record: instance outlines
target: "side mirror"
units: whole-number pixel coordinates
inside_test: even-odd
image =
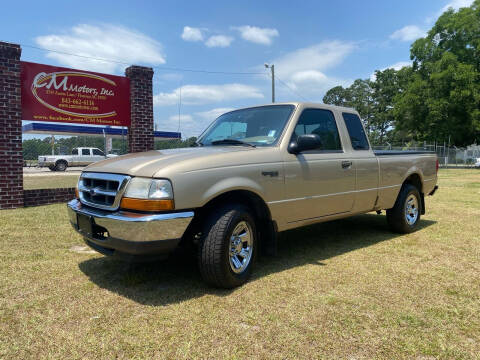
[[[288,152],[294,154],[298,154],[304,151],[318,149],[322,147],[322,143],[319,136],[315,134],[305,134],[297,137],[297,140],[290,143],[288,147]]]

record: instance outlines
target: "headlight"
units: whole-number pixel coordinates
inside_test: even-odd
[[[124,195],[125,197],[141,199],[173,199],[173,192],[172,187],[170,181],[166,180],[155,179],[151,179],[139,177],[133,177],[130,181]]]
[[[152,179],[139,177],[135,177],[130,180],[121,203],[121,208],[128,209],[146,211],[157,211],[174,210],[173,191],[170,180],[158,179]]]

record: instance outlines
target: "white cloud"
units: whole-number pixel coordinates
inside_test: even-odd
[[[178,123],[180,117],[180,123],[185,122],[189,122],[193,121],[193,119],[191,115],[185,114],[180,114],[180,116],[178,115],[173,115],[169,117],[169,121],[173,123],[175,123],[176,126],[178,126]]]
[[[244,40],[264,45],[271,45],[273,38],[279,36],[278,30],[273,28],[261,28],[253,26],[245,25],[246,26],[235,27],[231,27],[234,29],[239,31],[241,36]]]
[[[294,73],[291,77],[291,81],[295,83],[300,83],[312,81],[317,82],[323,82],[327,80],[327,76],[321,72],[316,70],[305,70],[307,71],[302,71]]]
[[[438,15],[446,11],[450,8],[452,8],[456,11],[460,9],[460,8],[472,6],[473,0],[453,0],[444,6],[440,11]]]
[[[393,69],[397,71],[404,67],[408,66],[412,66],[412,62],[408,61],[401,61],[399,62],[398,62],[380,69],[380,71],[383,71],[387,69]],[[376,79],[376,77],[375,73],[372,73],[371,77],[370,75],[370,80],[373,81],[377,80]]]
[[[216,85],[186,85],[176,89],[169,93],[164,93],[162,92],[154,96],[154,105],[157,106],[166,105],[164,106],[178,104],[180,97],[180,88],[181,90],[181,94],[182,104],[189,105],[198,105],[226,101],[231,101],[243,99],[261,99],[265,96],[260,91],[260,90],[252,86],[235,83],[230,84]]]
[[[234,39],[231,37],[223,35],[216,35],[209,37],[205,44],[208,47],[228,47]]]
[[[203,41],[203,34],[201,29],[187,26],[186,25],[183,29],[183,34],[182,32],[181,38],[186,41],[196,42],[199,41]]]
[[[402,41],[412,41],[425,36],[426,32],[416,25],[407,25],[391,34],[389,38]]]
[[[183,79],[183,75],[179,73],[162,73],[164,74],[159,74],[158,76],[161,80],[168,81],[177,82]]]
[[[404,41],[411,41],[426,36],[426,31],[424,31],[419,27],[415,25],[408,25],[394,32],[389,38],[398,39]],[[433,15],[425,18],[425,24],[430,25],[440,16],[446,11],[451,8],[455,11],[458,11],[460,8],[469,7],[471,6],[474,0],[452,0],[440,9]]]
[[[231,111],[235,109],[233,108],[215,108],[208,111],[200,112],[198,112],[195,114],[206,120],[211,121],[215,120],[218,117],[223,114]]]
[[[46,56],[57,61],[63,65],[70,67],[101,72],[114,73],[123,71],[128,64],[143,64],[154,65],[165,63],[165,57],[160,43],[144,34],[128,28],[109,24],[97,25],[80,24],[73,27],[63,34],[54,34],[36,37],[35,41],[38,45],[44,48],[59,51],[64,53],[48,52]],[[68,53],[89,57],[120,61],[127,64],[122,64],[63,54]]]
[[[275,70],[280,80],[284,82],[298,94],[292,94],[290,90],[285,89],[281,84],[277,87],[279,91],[283,91],[286,96],[300,100],[306,99],[320,101],[325,91],[334,86],[339,85],[344,85],[348,81],[329,77],[325,71],[338,65],[356,48],[355,44],[348,42],[344,42],[336,41],[326,41],[304,48],[298,49],[279,58],[272,61],[275,65]]]
[[[273,61],[276,71],[280,77],[289,77],[296,73],[311,70],[323,71],[339,64],[346,56],[352,52],[355,47],[354,43],[350,43],[338,41],[324,41],[324,42],[296,50],[281,57]]]
[[[162,129],[162,131],[176,131],[180,130],[183,138],[187,138],[193,136],[199,136],[204,129],[210,124],[212,120],[204,118],[195,118],[188,114],[181,114],[179,123],[179,115],[175,114],[170,116],[166,119],[159,120],[157,123],[159,129]]]

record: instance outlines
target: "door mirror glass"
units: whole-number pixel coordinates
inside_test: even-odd
[[[293,154],[297,154],[305,151],[318,149],[322,148],[322,143],[320,137],[316,134],[306,134],[298,136],[296,140],[291,142],[288,148],[288,151]]]

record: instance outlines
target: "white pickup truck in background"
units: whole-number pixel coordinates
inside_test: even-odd
[[[52,171],[65,171],[67,167],[78,166],[86,166],[101,160],[103,160],[117,156],[118,155],[111,154],[105,155],[105,153],[98,148],[88,147],[81,147],[72,149],[71,155],[42,155],[38,157],[38,167],[48,167]]]

